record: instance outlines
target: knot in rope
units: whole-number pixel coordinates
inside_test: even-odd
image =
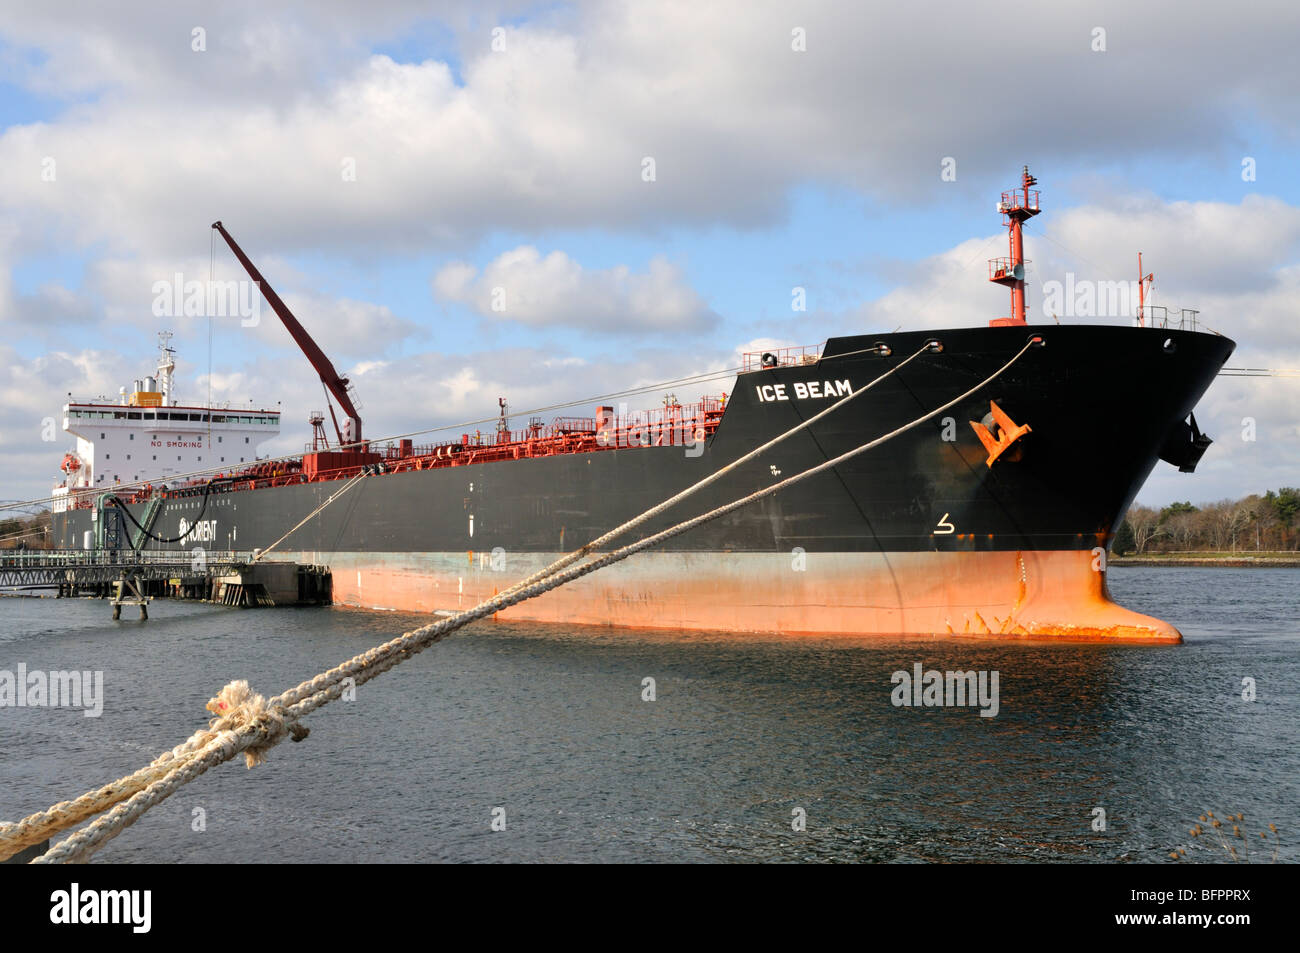
[[[263,695],[253,692],[247,680],[236,680],[226,685],[205,707],[215,715],[208,726],[213,735],[224,731],[235,733],[258,733],[265,740],[244,750],[247,768],[252,768],[265,762],[267,752],[282,735],[289,733],[294,741],[302,741],[310,731],[295,721],[287,722],[282,708],[268,705]]]

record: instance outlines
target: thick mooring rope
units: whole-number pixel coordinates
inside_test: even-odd
[[[841,464],[933,418],[965,400],[1003,374],[1038,341],[1033,338],[1000,369],[958,397],[896,429],[854,449],[720,507],[577,566],[571,566],[528,584],[522,583],[454,617],[416,629],[376,647],[267,701],[252,693],[245,681],[231,683],[207,705],[217,716],[209,726],[141,771],[13,824],[0,826],[0,856],[7,856],[116,803],[112,810],[61,842],[32,863],[81,862],[185,783],[242,752],[249,767],[262,762],[266,752],[288,735],[299,741],[308,733],[298,722],[306,715],[342,695],[346,690],[378,676],[471,622],[537,596],[656,545]],[[817,418],[812,418],[790,432],[802,429]]]
[[[198,732],[190,739],[134,774],[70,801],[62,802],[39,814],[12,825],[0,825],[0,856],[43,841],[52,834],[99,813],[139,792],[172,771],[216,736],[210,728]],[[577,561],[589,553],[659,514],[832,413],[894,374],[931,348],[929,343],[886,372],[816,414],[647,511],[499,593],[495,598],[505,600]],[[341,666],[273,699],[277,705],[292,704],[306,696],[298,690],[308,688],[314,693],[348,676]],[[278,540],[261,551],[255,559],[261,558],[360,480],[364,473],[347,483]]]
[[[666,500],[572,552],[564,556],[501,593],[506,597],[568,566],[689,497],[727,474],[844,406],[882,381],[895,374],[931,348],[928,342],[912,355],[865,385],[836,401],[816,414]],[[880,347],[866,350],[879,352]]]

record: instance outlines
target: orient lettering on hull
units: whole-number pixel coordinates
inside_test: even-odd
[[[793,395],[788,394],[786,384],[764,385],[757,385],[755,389],[760,402],[784,401],[793,399],[823,399],[843,397],[852,393],[853,389],[850,379],[835,381],[822,381],[794,382],[790,385],[793,389]]]
[[[180,519],[179,524],[179,534],[186,537],[187,541],[210,542],[215,540],[217,536],[217,520],[202,520],[191,525],[187,519]],[[189,531],[193,525],[193,532]]]

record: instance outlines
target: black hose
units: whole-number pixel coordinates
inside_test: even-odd
[[[199,513],[195,520],[191,522],[189,529],[182,535],[171,538],[166,538],[158,536],[140,524],[129,510],[125,502],[116,495],[108,497],[145,536],[158,542],[168,544],[182,541],[192,534],[206,510],[209,495],[214,481],[210,480],[205,484],[203,496],[203,504]],[[132,540],[132,549],[138,552],[139,548]]]

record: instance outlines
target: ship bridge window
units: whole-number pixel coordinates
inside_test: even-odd
[[[141,413],[137,412],[130,412],[126,415],[127,419],[136,420],[141,420]]]
[[[187,418],[191,421],[200,421],[204,418],[199,414],[189,414]]]

